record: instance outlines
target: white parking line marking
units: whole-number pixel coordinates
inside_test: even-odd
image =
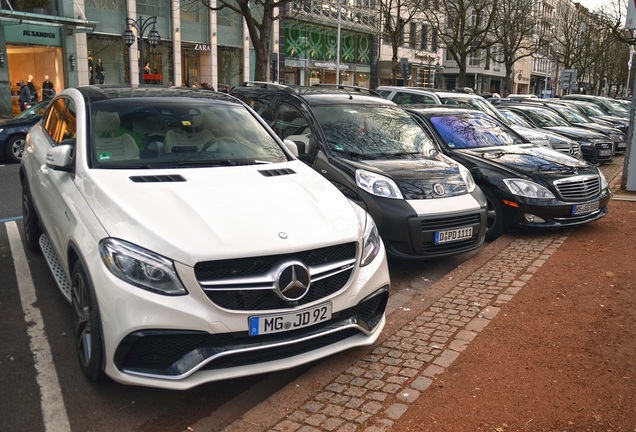
[[[16,277],[29,338],[31,350],[33,354],[36,372],[36,379],[40,388],[41,398],[41,407],[45,430],[52,432],[71,430],[58,379],[53,362],[50,347],[45,333],[43,320],[39,309],[35,306],[37,299],[26,256],[16,223],[10,221],[6,226],[14,263]]]

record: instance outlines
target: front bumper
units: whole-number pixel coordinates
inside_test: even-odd
[[[610,190],[605,190],[598,198],[583,202],[567,202],[556,200],[548,200],[530,199],[515,197],[514,201],[519,207],[515,207],[504,204],[504,218],[507,228],[541,229],[565,227],[583,224],[597,220],[605,216],[608,212],[607,205],[611,196]],[[598,209],[584,214],[574,215],[573,210],[574,206],[585,204],[595,203],[598,202]]]
[[[130,285],[113,276],[104,266],[96,254],[91,256],[88,264],[101,313],[106,363],[104,372],[118,383],[169,389],[184,390],[209,382],[281,370],[301,365],[354,347],[372,344],[378,338],[385,323],[384,313],[388,299],[390,281],[385,251],[383,245],[376,259],[363,268],[356,264],[342,287],[308,303],[285,308],[252,310],[221,307],[203,290],[193,268],[175,262],[177,272],[188,292],[185,296],[162,296]],[[249,336],[249,316],[302,311],[325,302],[331,302],[332,316],[330,320],[308,327],[261,336]]]

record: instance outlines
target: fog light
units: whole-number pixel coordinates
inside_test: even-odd
[[[532,223],[544,223],[547,222],[543,219],[535,215],[526,213],[524,216],[527,222]]]

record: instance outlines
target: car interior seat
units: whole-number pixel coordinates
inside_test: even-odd
[[[126,133],[119,135],[114,135],[120,130],[120,119],[117,112],[98,111],[95,115],[95,121],[94,125],[95,131],[95,147],[97,158],[101,161],[126,160],[139,159],[140,155],[140,149],[132,136]]]
[[[164,151],[167,153],[180,151],[179,148],[193,148],[194,145],[199,151],[204,147],[204,145],[214,138],[214,135],[207,129],[202,128],[202,115],[194,115],[190,121],[191,131],[184,132],[172,130],[169,130],[166,134],[164,140]]]

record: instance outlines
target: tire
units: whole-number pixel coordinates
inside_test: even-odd
[[[72,283],[71,293],[73,326],[73,334],[81,370],[88,379],[95,382],[104,380],[106,376],[104,372],[104,353],[100,314],[94,290],[81,261],[78,260],[74,266],[71,279]]]
[[[503,213],[503,209],[499,199],[497,199],[494,193],[489,188],[482,187],[482,190],[486,198],[487,204],[487,218],[485,240],[489,242],[494,240],[503,234],[504,230]]]
[[[20,135],[12,137],[8,141],[6,147],[6,156],[10,162],[15,163],[20,163],[21,161],[25,146],[25,142],[26,138],[24,135]]]
[[[25,243],[29,249],[35,252],[40,252],[39,239],[42,234],[42,231],[39,225],[39,220],[35,208],[33,204],[28,183],[25,179],[22,184],[22,203],[23,223],[23,227],[25,238]]]

